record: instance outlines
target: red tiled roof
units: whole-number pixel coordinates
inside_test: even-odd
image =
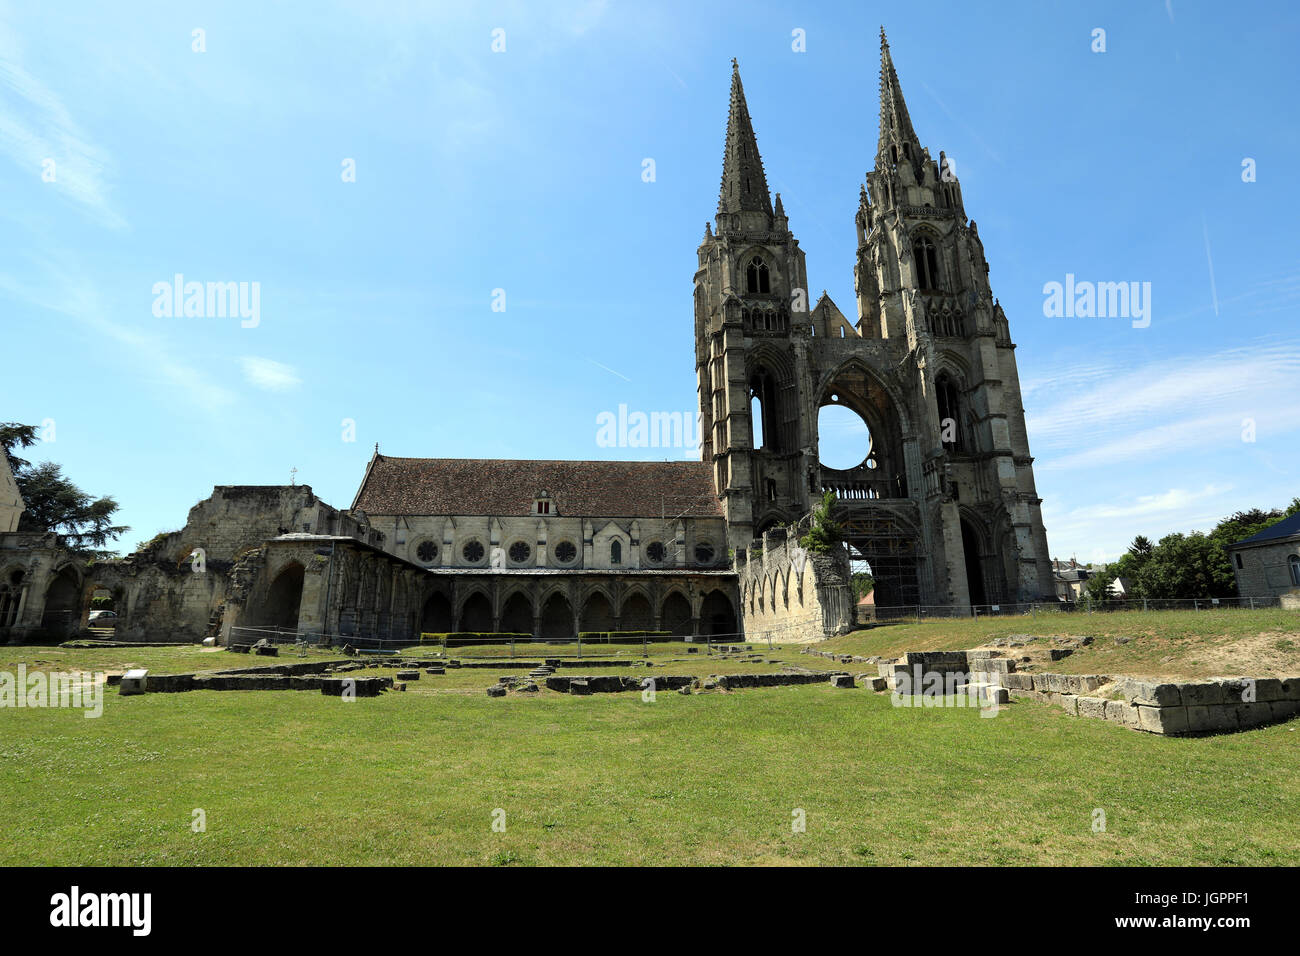
[[[553,513],[563,516],[602,517],[723,517],[708,462],[609,461],[560,461],[406,458],[375,455],[352,506],[373,515],[481,515],[520,516],[532,514],[535,497],[546,491],[551,496]]]

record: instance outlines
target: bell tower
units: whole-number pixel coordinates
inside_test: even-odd
[[[934,572],[929,593],[954,604],[1005,604],[1055,596],[1050,562],[1032,468],[1015,357],[1006,315],[990,290],[988,265],[975,221],[967,219],[955,166],[942,151],[936,163],[914,130],[883,28],[881,42],[879,135],[874,169],[867,174],[856,218],[858,244],[855,279],[861,336],[889,342],[910,375],[911,411],[922,469],[919,491],[923,525],[929,525],[929,551]]]
[[[804,254],[791,232],[779,193],[773,205],[738,69],[733,58],[722,176],[714,228],[707,223],[694,279],[696,365],[703,459],[713,464],[715,484],[728,521],[731,548],[745,548],[767,525],[796,519],[810,507],[805,460],[812,456],[811,429],[801,397],[807,374],[802,338],[807,338],[807,282]]]
[[[789,227],[779,194],[772,203],[738,69],[733,63],[721,186],[715,222],[705,228],[694,279],[696,366],[703,460],[710,462],[728,523],[730,548],[746,548],[770,526],[798,521],[825,492],[833,492],[850,559],[871,567],[878,608],[1001,606],[1056,597],[1030,455],[1015,357],[1006,315],[989,288],[989,268],[975,222],[967,219],[955,166],[943,152],[936,163],[915,132],[882,28],[879,131],[874,164],[859,191],[854,274],[858,321],[852,324],[824,292],[810,311],[805,257]],[[832,406],[842,422],[848,412],[861,420],[863,437],[834,468],[820,461],[819,416]]]

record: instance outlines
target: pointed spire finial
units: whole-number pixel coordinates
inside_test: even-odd
[[[778,191],[775,195],[775,207],[774,211],[776,216],[781,217],[785,216],[783,205],[781,199],[781,195]]]
[[[912,151],[910,158],[914,163],[920,161],[922,152],[919,142],[913,129],[883,27],[881,31],[880,94],[880,125],[877,160],[877,167],[884,165],[894,165]]]
[[[719,214],[759,211],[772,215],[772,205],[763,167],[745,98],[737,62],[734,57],[724,155],[724,165],[718,207]]]

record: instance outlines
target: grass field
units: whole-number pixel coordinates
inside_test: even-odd
[[[1046,704],[1021,700],[989,720],[970,708],[893,708],[889,696],[822,685],[695,694],[658,693],[652,703],[633,693],[574,697],[548,692],[489,700],[483,690],[499,673],[489,667],[423,677],[405,692],[349,702],[309,692],[200,692],[122,697],[110,692],[100,719],[59,709],[0,711],[0,818],[9,824],[0,864],[968,864],[1300,864],[1300,721],[1233,735],[1192,739],[1160,738],[1104,722],[1073,718]],[[1200,657],[1212,638],[1295,632],[1285,617],[1246,618],[1176,614],[1176,621],[1070,617],[1059,633],[1078,634],[1127,627],[1134,640],[1162,641]],[[0,671],[41,660],[60,669],[146,662],[160,671],[248,666],[272,661],[188,648],[94,650],[2,647]],[[977,644],[992,637],[1053,626],[1028,622],[950,622],[882,628],[825,643],[854,654]],[[701,673],[775,669],[769,658],[829,669],[830,664],[786,647],[753,664],[679,655],[649,670],[621,667],[605,673]],[[806,814],[806,832],[791,832],[795,809]],[[196,808],[206,813],[206,832],[191,831]],[[1106,832],[1092,832],[1096,808],[1106,812]],[[505,832],[491,828],[496,809],[504,810]]]
[[[1041,667],[1064,673],[1108,673],[1193,679],[1214,676],[1300,676],[1300,613],[1275,609],[1251,610],[1225,609],[1204,611],[1129,611],[1109,613],[1046,613],[1035,616],[987,617],[982,619],[938,620],[880,626],[818,643],[818,649],[867,656],[896,657],[905,651],[966,649],[1014,635],[1061,636],[1092,636],[1095,641],[1070,657]]]

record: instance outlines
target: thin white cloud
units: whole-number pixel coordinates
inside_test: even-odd
[[[110,201],[105,180],[112,158],[89,139],[56,93],[20,64],[18,50],[9,31],[0,27],[0,153],[7,155],[18,168],[21,176],[29,176],[32,182],[41,183],[48,163],[52,163],[53,181],[43,184],[46,188],[79,204],[101,223],[115,229],[126,228],[126,222]]]
[[[269,359],[255,356],[245,356],[240,359],[246,381],[257,387],[271,391],[285,391],[300,385],[302,381],[297,372],[292,366]]]
[[[1089,550],[1082,554],[1070,546],[1062,553],[1095,563],[1112,560],[1125,551],[1135,534],[1145,534],[1154,541],[1173,531],[1208,530],[1225,515],[1236,509],[1239,503],[1232,497],[1233,485],[1211,483],[1197,490],[1173,488],[1163,492],[1065,510],[1054,507],[1051,499],[1044,502],[1043,517],[1050,541],[1069,543],[1088,542]]]
[[[1097,365],[1075,369],[1059,382],[1036,381],[1027,389],[1028,429],[1042,469],[1075,468],[1144,459],[1163,450],[1191,454],[1215,441],[1241,442],[1244,421],[1251,418],[1260,441],[1300,429],[1300,408],[1280,397],[1291,394],[1300,372],[1300,344],[1265,342],[1230,350],[1216,355],[1186,356],[1123,370]]]
[[[12,274],[0,273],[0,294],[74,319],[90,332],[122,346],[121,360],[135,365],[170,389],[202,397],[201,407],[213,411],[237,400],[237,394],[211,378],[206,372],[172,350],[162,337],[131,324],[110,319],[95,285],[75,263],[44,261],[37,264],[27,272],[41,274],[45,281],[39,286],[18,280]]]

